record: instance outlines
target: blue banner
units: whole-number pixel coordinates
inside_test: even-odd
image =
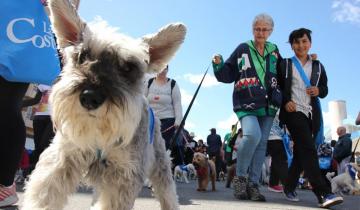
[[[286,154],[288,163],[288,167],[290,167],[292,162],[293,157],[293,153],[292,149],[290,145],[290,137],[287,132],[284,132],[284,134],[282,138],[284,147],[285,149]]]
[[[4,78],[9,81],[36,83],[46,84],[51,85],[53,80],[56,78],[60,71],[60,66],[59,57],[56,49],[57,47],[50,26],[50,22],[47,15],[44,10],[44,7],[39,0],[0,0],[1,13],[0,24],[0,75]]]

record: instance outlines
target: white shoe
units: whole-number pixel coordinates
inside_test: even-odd
[[[0,207],[10,206],[11,205],[15,204],[19,200],[17,195],[16,192],[16,186],[14,182],[10,187],[7,187],[0,185]]]

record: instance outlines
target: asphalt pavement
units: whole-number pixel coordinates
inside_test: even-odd
[[[299,202],[286,201],[282,193],[276,193],[268,191],[266,187],[261,187],[261,192],[266,196],[267,202],[240,201],[234,198],[232,189],[225,188],[225,182],[216,182],[217,191],[199,192],[196,191],[196,184],[198,183],[193,180],[189,184],[181,183],[177,183],[177,190],[179,198],[180,208],[182,210],[263,210],[305,210],[322,209],[317,207],[317,200],[311,191],[307,190],[297,190],[300,200]],[[64,210],[84,210],[90,208],[92,199],[92,193],[91,189],[80,188],[77,193],[70,196],[67,204]],[[137,197],[133,210],[160,210],[160,203],[153,197],[150,189],[144,187],[138,198]],[[344,203],[332,208],[334,210],[360,210],[360,196],[344,196]],[[20,199],[17,206],[2,208],[0,210],[14,210],[21,209],[21,205],[23,197],[23,192],[20,186],[18,192]]]

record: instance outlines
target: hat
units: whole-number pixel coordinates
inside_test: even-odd
[[[194,132],[190,132],[189,135],[191,137],[195,137],[195,136]]]
[[[216,128],[211,128],[210,131],[216,131]]]

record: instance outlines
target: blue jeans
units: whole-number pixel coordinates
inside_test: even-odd
[[[246,177],[248,174],[249,182],[256,184],[259,184],[260,175],[261,175],[262,164],[264,163],[266,151],[268,137],[273,121],[274,117],[268,116],[260,117],[250,115],[240,118],[243,133],[243,137],[240,141],[238,145],[237,153],[236,174],[238,176],[242,176]]]

